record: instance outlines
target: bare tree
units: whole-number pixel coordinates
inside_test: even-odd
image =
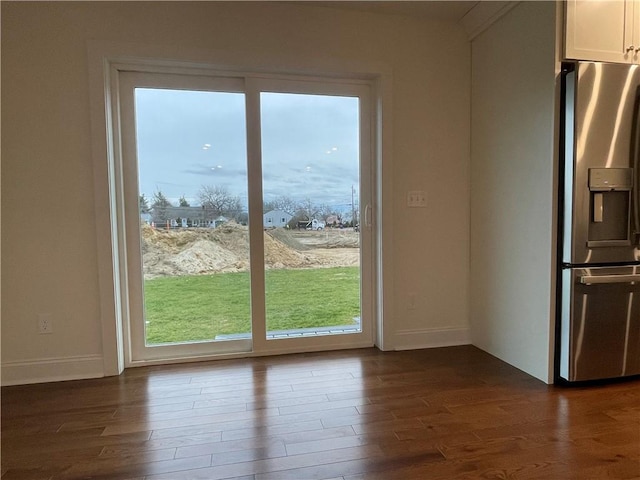
[[[226,187],[216,186],[210,186],[202,185],[197,194],[198,199],[203,209],[215,217],[222,215],[237,219],[242,211],[242,206],[240,198],[231,194]]]
[[[310,221],[319,216],[321,212],[320,207],[314,204],[313,203],[310,198],[307,198],[299,204],[298,211],[299,214],[306,216],[309,221]]]
[[[318,207],[320,213],[319,213],[323,220],[329,225],[329,219],[331,219],[331,225],[342,224],[342,214],[334,208],[326,204],[323,204]]]
[[[239,223],[246,223],[244,211],[240,198],[237,196],[233,196],[230,200],[227,207],[226,212],[222,214],[235,220]]]
[[[318,207],[319,214],[326,219],[327,217],[332,216],[341,217],[341,214],[334,208],[328,205],[324,204],[323,204]]]
[[[274,199],[270,201],[264,203],[263,211],[266,213],[273,210],[280,210],[285,212],[293,216],[299,208],[299,203],[287,196],[279,196]]]

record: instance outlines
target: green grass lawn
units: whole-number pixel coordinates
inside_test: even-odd
[[[149,344],[211,340],[221,334],[247,333],[251,331],[250,311],[249,272],[191,276],[165,277],[145,281],[146,339]],[[360,314],[359,267],[337,267],[331,268],[292,270],[267,270],[266,275],[266,295],[267,331],[325,326],[351,325]]]

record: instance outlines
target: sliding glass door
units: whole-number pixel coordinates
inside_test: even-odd
[[[371,189],[368,87],[363,84],[259,78],[137,72],[122,72],[119,76],[123,197],[126,211],[127,273],[130,318],[124,334],[128,345],[127,364],[229,354],[274,353],[372,344],[371,317],[371,226],[366,217]]]
[[[266,322],[268,338],[285,338],[361,332],[359,230],[358,203],[360,187],[359,114],[359,98],[329,95],[263,92],[261,98],[263,193],[265,210]]]

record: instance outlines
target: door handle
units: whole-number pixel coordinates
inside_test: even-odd
[[[585,285],[600,284],[608,284],[625,283],[640,282],[640,274],[631,274],[627,275],[608,275],[592,276],[590,275],[580,276],[580,283]]]
[[[367,228],[370,228],[372,225],[371,213],[372,208],[370,204],[365,205],[364,219],[364,223]]]

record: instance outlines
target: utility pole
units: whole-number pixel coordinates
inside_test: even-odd
[[[354,202],[355,190],[353,184],[352,186],[352,227],[355,228],[356,224],[355,204]]]

